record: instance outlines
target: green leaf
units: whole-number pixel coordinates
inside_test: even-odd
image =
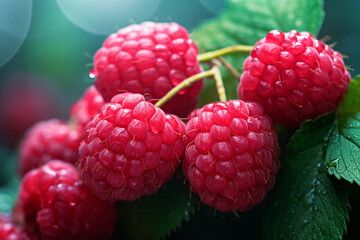
[[[346,221],[348,217],[347,207],[348,203],[345,193],[347,190],[343,188],[339,189],[333,184],[326,173],[332,174],[336,177],[360,184],[360,98],[360,76],[351,81],[349,88],[344,101],[335,113],[331,113],[321,117],[314,121],[306,121],[290,140],[285,153],[283,165],[276,189],[272,195],[265,217],[264,225],[266,238],[292,239],[296,237],[300,239],[314,238],[319,239],[341,239],[346,227]]]
[[[292,137],[289,142],[287,146],[287,157],[291,157],[295,155],[300,151],[303,151],[315,145],[324,144],[327,142],[327,139],[334,122],[335,118],[335,113],[330,113],[320,117],[315,121],[308,120],[302,124],[300,129],[296,131],[296,132]]]
[[[338,109],[338,113],[341,114],[352,112],[360,112],[360,97],[359,99],[360,91],[360,76],[357,76],[350,82],[348,90],[343,102],[339,107]]]
[[[201,52],[213,50],[233,45],[245,44],[246,45],[253,45],[260,39],[266,36],[269,31],[276,29],[282,31],[289,31],[295,29],[299,31],[308,31],[316,35],[320,28],[323,21],[324,14],[323,9],[323,0],[317,0],[227,0],[227,7],[220,16],[205,22],[198,27],[192,35],[192,38],[198,46]],[[224,84],[229,98],[237,98],[237,87],[239,79],[234,79],[234,77],[227,72],[223,71]],[[207,81],[201,96],[200,105],[218,100],[213,82]],[[225,57],[237,70],[241,69],[243,61],[249,54],[232,54]]]
[[[147,240],[163,239],[179,227],[184,220],[188,221],[191,214],[193,214],[195,210],[195,200],[189,197],[190,193],[187,186],[180,180],[175,178],[171,182],[167,183],[165,189],[161,189],[154,195],[142,198],[137,202],[123,203],[119,205],[119,211],[120,221],[127,233],[129,239],[149,239]]]
[[[349,218],[348,209],[349,205],[346,194],[342,189],[336,187],[331,181],[324,164],[326,144],[328,136],[333,124],[334,114],[323,116],[314,122],[306,122],[290,141],[288,147],[288,152],[285,156],[282,162],[282,168],[278,178],[276,187],[269,198],[268,205],[265,210],[264,223],[264,239],[341,239],[346,229],[346,222]]]
[[[355,182],[360,185],[360,111],[360,76],[351,81],[348,92],[343,103],[339,108],[336,115],[336,120],[333,125],[328,145],[325,164],[328,168],[328,172],[339,179],[342,178],[350,182]]]

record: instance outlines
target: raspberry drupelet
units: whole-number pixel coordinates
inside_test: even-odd
[[[1,213],[0,216],[0,239],[3,240],[30,240],[30,239],[26,234],[21,227],[17,226],[13,223],[12,218],[9,216],[3,216]]]
[[[240,99],[247,101],[257,101],[263,104],[266,112],[272,117],[275,122],[288,127],[299,127],[303,121],[310,119],[314,119],[320,115],[335,110],[342,100],[351,79],[350,75],[344,65],[343,59],[339,52],[335,51],[329,46],[318,40],[314,36],[307,32],[302,32],[292,31],[285,33],[275,30],[268,33],[266,37],[256,43],[250,55],[244,62],[244,71],[242,75],[238,91]]]
[[[94,65],[95,85],[106,101],[108,101],[116,94],[127,92],[143,94],[147,100],[157,100],[164,96],[166,93],[185,79],[203,71],[197,59],[198,49],[186,30],[177,23],[163,23],[145,22],[139,25],[135,24],[119,30],[107,38],[100,49],[96,53],[94,57]],[[172,99],[165,104],[162,108],[166,113],[172,113],[185,118],[189,112],[196,106],[198,97],[203,85],[203,81],[199,81],[184,89]]]
[[[279,169],[278,154],[279,150],[277,138],[271,118],[264,114],[262,106],[258,103],[246,102],[239,100],[230,100],[230,101],[207,104],[193,117],[187,122],[185,140],[187,144],[183,169],[190,183],[192,191],[200,195],[201,202],[214,207],[221,211],[244,211],[261,202],[265,195],[274,186],[275,176]]]
[[[80,145],[79,151],[81,159],[80,166],[82,178],[86,184],[90,186],[99,197],[112,201],[119,200],[131,201],[145,195],[153,194],[163,183],[172,177],[184,154],[183,136],[185,132],[185,125],[177,116],[165,113],[149,102],[141,94],[125,93],[114,96],[111,101],[102,108],[101,112],[92,119],[87,126],[84,135],[84,139]]]

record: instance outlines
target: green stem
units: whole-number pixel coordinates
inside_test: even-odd
[[[157,107],[161,107],[162,106],[169,100],[179,92],[183,89],[190,86],[192,84],[197,81],[207,77],[213,76],[215,80],[217,91],[220,101],[225,102],[226,102],[226,95],[221,75],[220,67],[221,63],[218,61],[213,60],[213,67],[209,70],[202,72],[188,78],[183,81],[178,85],[172,89],[154,105]]]
[[[183,81],[178,85],[172,89],[154,105],[157,107],[161,107],[164,104],[170,99],[183,89],[189,86],[193,83],[206,77],[209,77],[215,75],[213,67],[212,69],[197,74],[192,76],[193,77],[188,78]]]
[[[241,76],[239,72],[235,69],[233,65],[222,57],[219,57],[218,59],[235,78],[239,80]]]
[[[253,46],[241,45],[235,45],[233,46],[232,46],[224,48],[210,52],[208,52],[201,54],[198,55],[198,61],[203,62],[208,61],[213,59],[230,53],[239,52],[250,52],[253,48]]]
[[[226,102],[227,100],[226,94],[221,75],[221,72],[219,67],[215,67],[217,68],[214,68],[214,77],[217,90],[218,95],[221,102]]]

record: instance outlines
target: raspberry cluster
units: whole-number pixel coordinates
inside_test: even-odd
[[[299,127],[302,122],[308,119],[314,119],[322,114],[335,110],[341,101],[351,79],[349,72],[345,68],[341,54],[322,42],[318,40],[308,32],[302,32],[292,31],[285,33],[275,30],[268,33],[266,37],[256,43],[253,50],[248,58],[244,61],[244,73],[242,74],[238,92],[240,99],[248,101],[257,101],[263,104],[267,113],[279,124],[290,127]]]
[[[279,169],[277,136],[270,118],[263,113],[263,109],[260,104],[251,102],[244,102],[240,100],[231,100],[227,102],[219,102],[206,105],[193,116],[186,125],[186,158],[183,163],[184,174],[188,176],[192,191],[200,195],[201,201],[222,211],[240,210],[244,211],[259,203],[274,184],[275,176]]]
[[[140,93],[144,95],[147,100],[157,100],[164,96],[166,93],[185,79],[202,71],[201,67],[197,60],[198,50],[195,44],[191,39],[186,29],[176,23],[160,23],[146,22],[139,25],[131,25],[118,31],[107,38],[100,49],[96,53],[94,59],[94,74],[96,78],[95,85],[106,101],[109,101],[114,95],[125,92]],[[184,89],[171,100],[166,103],[162,108],[165,112],[175,114],[181,117],[185,117],[197,104],[197,98],[203,86],[203,81],[199,81],[189,87]]]
[[[226,100],[221,81],[220,61],[208,61],[212,53],[206,55],[209,70],[182,83],[186,79],[203,71],[198,59],[198,49],[186,30],[176,23],[155,23],[148,22],[121,29],[107,38],[94,57],[94,68],[95,82],[71,108],[69,123],[54,119],[37,123],[27,133],[20,147],[20,171],[22,178],[18,202],[12,216],[18,221],[0,217],[0,239],[109,239],[113,234],[116,215],[114,201],[132,201],[155,192],[167,181],[172,178],[180,164],[193,192],[199,195],[202,202],[221,211],[245,211],[260,203],[273,186],[280,167],[278,138],[274,126],[274,122],[291,127],[298,127],[305,119],[312,119],[337,107],[347,89],[350,78],[340,54],[308,33],[293,31],[286,33],[272,31],[263,39],[258,42],[244,63],[244,70],[238,90],[241,100]],[[194,110],[203,84],[202,76],[214,76],[221,102],[211,103]],[[181,89],[176,95],[172,93],[193,81],[197,82]],[[189,116],[186,125],[179,117]],[[175,86],[179,87],[169,93]]]
[[[106,104],[87,126],[79,150],[81,159],[80,164],[83,179],[102,199],[115,200],[134,200],[142,196],[154,193],[162,184],[173,176],[174,171],[179,165],[184,153],[184,145],[182,139],[185,132],[185,125],[179,118],[174,115],[165,114],[161,109],[156,107],[139,94],[125,93],[114,96],[110,103]]]
[[[41,239],[62,239],[66,240],[77,239],[109,239],[113,231],[114,225],[116,218],[114,204],[100,200],[90,191],[84,185],[80,179],[80,175],[77,169],[73,165],[57,160],[53,160],[40,167],[29,172],[23,179],[20,188],[18,207],[24,215],[24,220],[27,227],[25,230],[31,235],[37,236]]]
[[[19,201],[14,213],[24,227],[24,236],[34,239],[88,239],[109,238],[113,232],[115,211],[112,203],[98,199],[115,200],[133,200],[141,196],[151,194],[172,177],[176,168],[180,165],[185,149],[183,138],[185,131],[185,125],[177,116],[167,114],[153,105],[156,100],[164,96],[167,92],[187,78],[202,71],[197,59],[198,50],[185,29],[175,23],[144,23],[140,25],[132,25],[110,36],[96,54],[94,60],[95,86],[90,86],[83,95],[71,108],[69,123],[55,119],[37,123],[27,133],[21,144],[19,166],[22,179]],[[176,113],[180,116],[186,116],[196,105],[198,95],[203,85],[202,80],[184,89],[162,107],[167,111]],[[113,79],[115,66],[118,79]],[[123,92],[137,92],[144,95],[127,93],[117,94]],[[78,164],[81,174],[74,167]]]

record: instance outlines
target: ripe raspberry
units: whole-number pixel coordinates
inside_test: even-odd
[[[80,99],[72,106],[70,114],[71,118],[75,121],[80,130],[84,130],[86,125],[90,120],[92,117],[99,113],[101,108],[104,104],[104,101],[101,95],[93,85],[89,86],[91,87],[88,87],[81,99]]]
[[[52,160],[41,167],[28,172],[23,179],[20,188],[18,207],[24,215],[26,231],[33,235],[36,234],[42,239],[62,239],[66,240],[77,239],[109,239],[113,232],[116,218],[114,205],[109,202],[105,202],[97,198],[82,182],[78,171],[73,165],[57,160]]]
[[[310,33],[293,31],[283,33],[275,30],[268,33],[267,37],[257,42],[249,57],[244,62],[244,71],[241,77],[241,81],[238,89],[238,93],[241,99],[249,101],[258,101],[263,104],[267,113],[279,124],[290,127],[296,127],[300,126],[302,122],[308,119],[313,119],[322,114],[335,110],[341,101],[351,79],[350,75],[346,69],[341,55],[329,46],[316,39]]]
[[[39,122],[29,129],[20,147],[20,173],[22,177],[25,173],[44,164],[53,159],[57,159],[74,164],[78,161],[79,157],[78,150],[80,143],[80,134],[78,130],[73,129],[66,123],[56,119],[53,119]]]
[[[201,108],[197,108],[195,109],[191,112],[189,114],[187,117],[187,119],[190,119],[198,116],[201,111]]]
[[[100,49],[96,53],[94,59],[94,74],[96,78],[95,85],[107,102],[116,94],[128,91],[134,93],[140,93],[144,95],[146,100],[155,99],[159,99],[175,86],[187,78],[202,71],[197,59],[198,51],[197,47],[185,29],[176,23],[160,23],[146,22],[139,25],[131,25],[118,31],[107,38]],[[203,86],[203,81],[198,81],[191,86],[184,89],[162,107],[165,112],[176,114],[181,117],[185,117],[197,104],[197,98]]]
[[[157,190],[162,184],[173,176],[174,171],[179,165],[184,153],[183,135],[185,131],[185,125],[178,117],[166,114],[159,108],[146,101],[142,95],[138,94],[125,93],[114,96],[110,103],[106,104],[87,126],[84,135],[84,139],[80,145],[79,151],[81,159],[80,164],[82,178],[101,198],[111,200],[135,200],[141,196],[151,194]]]
[[[263,109],[260,104],[238,100],[229,100],[231,101],[212,103],[204,106],[198,114],[187,122],[185,140],[188,144],[185,153],[186,158],[183,162],[183,169],[190,182],[193,192],[199,194],[202,202],[223,211],[237,210],[244,211],[259,203],[274,184],[275,176],[279,169],[277,136],[270,118],[263,113]]]
[[[21,228],[15,225],[12,221],[10,217],[0,215],[0,239],[3,240],[29,240],[30,238],[23,232]]]

